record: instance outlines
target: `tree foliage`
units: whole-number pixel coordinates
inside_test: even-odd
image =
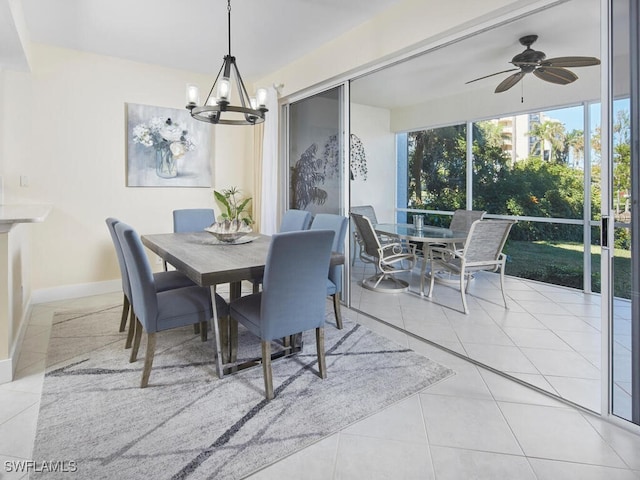
[[[510,155],[503,150],[504,140],[499,124],[489,121],[473,123],[473,208],[495,214],[555,218],[582,219],[584,204],[583,171],[577,167],[584,153],[584,136],[581,130],[566,131],[561,123],[548,121],[533,125],[530,133],[552,147],[546,160],[543,155],[531,156],[525,160],[512,161]],[[466,125],[409,133],[409,207],[433,210],[455,210],[466,206]],[[572,225],[532,222],[521,222],[513,228],[510,238],[529,241],[540,240],[582,241],[582,228]],[[629,168],[628,141],[624,141],[624,115],[617,121],[622,125],[616,131],[622,140],[616,143],[616,180],[623,189],[630,183]],[[591,189],[592,218],[598,218],[600,205],[599,168],[597,164],[591,174],[596,188]],[[569,165],[569,156],[573,152],[574,166]],[[541,143],[540,152],[545,150]]]

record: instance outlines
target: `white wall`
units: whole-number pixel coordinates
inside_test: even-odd
[[[1,99],[3,103],[0,138],[4,138],[0,174],[5,180],[5,203],[47,203],[54,207],[46,222],[29,227],[32,252],[31,290],[39,290],[118,279],[119,275],[116,259],[104,221],[107,216],[114,216],[134,226],[141,234],[172,231],[172,210],[176,208],[214,206],[211,188],[126,188],[125,156],[126,152],[125,102],[184,109],[185,83],[210,84],[213,79],[197,74],[42,45],[32,45],[31,73],[5,71]],[[214,143],[212,159],[213,184],[217,189],[237,185],[250,195],[252,186],[252,133],[250,128],[211,127]],[[29,186],[20,188],[20,175],[28,176]]]
[[[397,168],[396,167],[395,136],[390,129],[390,110],[351,103],[351,133],[359,137],[362,142],[366,155],[368,172],[366,181],[358,177],[350,182],[351,205],[373,205],[378,221],[382,223],[395,223],[395,197]]]

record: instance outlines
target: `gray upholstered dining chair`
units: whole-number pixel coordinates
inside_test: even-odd
[[[179,209],[173,211],[173,224],[174,232],[194,232],[201,231],[205,228],[210,226],[216,221],[215,216],[215,211],[212,209]]]
[[[302,210],[288,209],[283,216],[279,228],[279,233],[294,231],[305,230],[309,229],[312,221],[312,216],[310,212]]]
[[[408,282],[395,277],[398,273],[411,272],[416,263],[415,244],[389,243],[381,244],[369,218],[352,212],[351,217],[355,223],[358,234],[362,241],[363,248],[360,253],[360,257],[364,262],[373,263],[376,267],[376,274],[362,282],[363,287],[371,290],[388,293],[394,293],[409,290]]]
[[[310,228],[312,230],[333,230],[335,234],[331,252],[344,253],[344,245],[347,226],[349,221],[347,217],[331,214],[317,214],[314,218]],[[334,312],[337,328],[342,329],[343,327],[340,306],[340,293],[342,290],[342,277],[343,265],[332,265],[329,269],[329,274],[327,282],[327,295],[332,297]]]
[[[216,221],[214,209],[196,208],[191,209],[181,209],[173,210],[173,229],[174,233],[183,233],[204,231],[203,230],[207,227],[211,226]],[[168,269],[167,262],[163,260],[163,265],[165,272]]]
[[[210,289],[195,285],[158,292],[155,283],[155,279],[139,236],[132,227],[121,222],[115,225],[116,233],[121,243],[127,270],[129,274],[133,306],[136,313],[136,323],[135,336],[130,361],[136,361],[143,328],[147,335],[147,341],[141,387],[147,387],[152,366],[155,350],[157,332],[179,327],[207,322],[213,317]],[[220,316],[228,315],[228,305],[223,298],[215,294],[216,309]]]
[[[321,378],[326,378],[326,366],[324,350],[324,331],[326,300],[327,273],[329,266],[334,233],[328,230],[309,230],[275,234],[271,241],[265,266],[262,292],[242,297],[232,302],[230,306],[230,315],[261,340],[263,372],[266,398],[270,400],[274,397],[271,363],[271,341],[314,329],[316,333],[318,367]]]
[[[465,294],[469,285],[469,279],[474,272],[483,271],[500,271],[500,285],[505,308],[508,308],[504,288],[504,273],[506,257],[502,252],[512,226],[516,222],[509,220],[477,220],[472,223],[463,250],[450,249],[438,247],[430,247],[429,258],[431,267],[430,284],[428,297],[432,297],[436,272],[447,271],[460,276],[460,291],[465,315],[469,313]]]
[[[105,220],[115,249],[121,275],[123,294],[124,294],[122,315],[119,330],[121,332],[125,331],[128,316],[130,324],[125,348],[130,348],[135,330],[135,312],[131,301],[132,295],[128,271],[126,267],[123,250],[115,228],[120,221],[114,217],[110,217]],[[180,272],[175,271],[153,273],[155,289],[160,292],[183,287],[195,285],[187,276]]]
[[[310,212],[302,210],[292,209],[288,209],[283,216],[279,228],[279,233],[282,233],[294,231],[308,230],[311,224],[313,218]],[[262,278],[256,278],[252,280],[253,288],[253,293],[257,293],[259,291]]]

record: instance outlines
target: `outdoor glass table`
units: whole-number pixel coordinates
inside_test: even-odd
[[[445,228],[426,225],[419,229],[416,229],[413,224],[399,223],[401,224],[381,224],[373,225],[374,229],[378,234],[413,242],[420,242],[424,245],[422,249],[423,255],[423,259],[421,269],[420,290],[420,294],[424,296],[424,284],[427,260],[428,250],[430,244],[445,244],[464,243],[467,237],[467,232],[458,232]]]

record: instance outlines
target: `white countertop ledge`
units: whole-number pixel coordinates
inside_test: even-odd
[[[14,205],[0,205],[0,233],[9,231],[15,224],[22,223],[35,223],[44,222],[44,221],[50,212],[52,207],[49,205],[22,205],[16,204]]]

